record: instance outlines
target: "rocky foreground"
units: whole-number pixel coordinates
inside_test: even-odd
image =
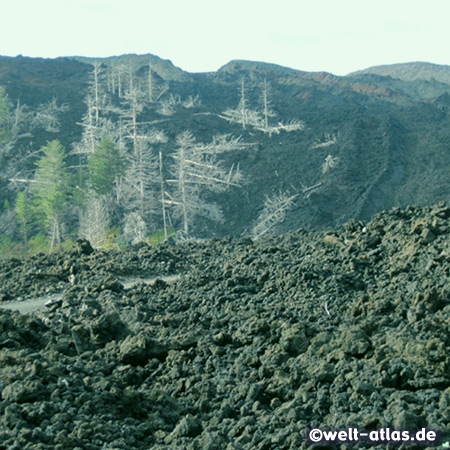
[[[259,241],[226,239],[140,247],[124,253],[94,252],[85,241],[73,252],[0,263],[0,298],[2,302],[64,291],[62,299],[35,313],[23,314],[0,309],[0,450],[43,449],[183,449],[234,450],[302,449],[310,446],[305,434],[309,428],[344,429],[348,427],[370,430],[382,428],[415,430],[423,427],[441,432],[441,445],[450,438],[450,208],[441,204],[428,209],[410,208],[379,214],[368,224],[353,221],[337,232],[319,233],[300,231]],[[125,290],[122,277],[183,274],[173,285],[160,281],[151,286],[141,283]],[[361,444],[321,448],[391,448],[386,444]],[[414,448],[407,444],[396,448]]]

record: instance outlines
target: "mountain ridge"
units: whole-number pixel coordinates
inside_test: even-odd
[[[188,73],[182,69],[177,67],[169,60],[163,59],[150,53],[141,55],[135,54],[126,54],[108,57],[89,57],[75,56],[69,58],[88,64],[95,62],[106,63],[112,67],[116,67],[122,65],[137,70],[142,66],[151,65],[153,71],[154,71],[163,78],[167,80],[178,81],[188,81],[190,78]]]
[[[216,70],[204,72],[191,71],[187,71],[180,67],[175,66],[170,59],[164,59],[151,53],[143,54],[128,53],[124,54],[102,57],[89,57],[78,55],[54,57],[32,57],[19,55],[15,56],[8,56],[0,55],[0,59],[14,59],[42,61],[73,60],[87,64],[92,64],[92,62],[101,62],[113,65],[124,64],[141,67],[150,63],[154,66],[162,66],[171,67],[174,73],[176,72],[191,75],[206,73],[213,73],[228,72],[234,70],[238,67],[242,70],[251,70],[255,68],[270,70],[278,72],[296,72],[306,74],[315,74],[330,75],[334,77],[341,78],[352,77],[364,74],[374,74],[376,75],[396,77],[405,81],[412,81],[417,79],[426,80],[434,79],[441,82],[450,83],[450,65],[439,64],[423,61],[415,61],[399,63],[386,64],[371,66],[353,71],[343,75],[337,75],[330,71],[307,71],[269,62],[240,59],[233,59],[222,65]]]
[[[430,81],[433,80],[449,84],[450,82],[450,66],[446,65],[442,65],[426,62],[419,61],[413,62],[373,66],[368,68],[349,73],[347,76],[355,76],[363,74],[373,74],[385,76],[389,76],[393,78],[397,78],[405,81],[424,80]]]

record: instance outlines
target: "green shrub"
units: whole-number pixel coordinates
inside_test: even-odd
[[[30,255],[34,255],[42,252],[43,253],[48,253],[50,246],[48,239],[43,233],[40,233],[28,240],[29,252]]]
[[[17,244],[13,242],[10,238],[4,235],[0,235],[0,258],[4,259],[12,257],[17,257],[18,249],[16,248]]]
[[[153,234],[149,236],[148,240],[149,244],[155,246],[165,241],[164,234],[164,229],[157,229]],[[168,238],[172,238],[175,239],[175,235],[176,231],[173,227],[168,227],[167,232],[167,234]]]

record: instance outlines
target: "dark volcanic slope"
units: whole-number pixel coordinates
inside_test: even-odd
[[[414,430],[425,427],[443,432],[450,429],[450,289],[449,208],[442,204],[428,209],[411,208],[378,214],[369,224],[352,222],[336,233],[294,232],[257,243],[247,240],[218,240],[141,248],[125,254],[89,253],[86,245],[73,253],[0,263],[2,298],[10,298],[26,289],[39,293],[52,286],[67,289],[62,302],[33,315],[0,311],[0,449],[260,449],[307,449],[305,433],[309,427],[377,429],[383,427]],[[128,273],[147,274],[185,272],[186,276],[175,284],[139,285],[126,291],[114,277]],[[76,282],[70,289],[66,278],[74,272]],[[369,448],[387,448],[384,443]]]
[[[177,136],[189,129],[198,142],[209,143],[218,135],[229,134],[249,144],[248,149],[220,155],[225,168],[239,167],[245,181],[240,189],[236,187],[222,193],[204,193],[202,200],[216,203],[223,209],[225,221],[218,224],[199,218],[192,224],[193,236],[243,236],[252,229],[263,208],[266,197],[282,191],[298,196],[277,231],[284,232],[299,228],[322,229],[336,228],[352,219],[368,220],[380,211],[412,204],[424,206],[448,199],[450,195],[450,151],[450,85],[445,77],[438,77],[437,73],[448,74],[449,68],[445,66],[399,66],[400,73],[417,73],[421,67],[432,68],[433,79],[409,78],[390,72],[382,76],[372,72],[340,77],[325,73],[309,73],[269,64],[246,61],[232,61],[214,73],[189,74],[152,55],[125,55],[120,57],[97,60],[87,58],[46,60],[42,59],[0,57],[0,86],[4,87],[12,105],[21,104],[35,109],[56,97],[58,105],[65,104],[69,108],[60,114],[60,131],[56,133],[38,129],[30,136],[22,138],[15,149],[4,157],[0,171],[0,214],[7,214],[3,205],[14,205],[18,189],[24,189],[23,185],[13,186],[9,183],[11,175],[33,176],[39,148],[57,137],[69,153],[82,137],[82,121],[87,107],[85,103],[94,62],[102,62],[105,74],[112,73],[116,67],[123,66],[126,73],[132,72],[138,85],[147,87],[149,64],[161,93],[159,103],[144,104],[138,119],[146,133],[145,124],[151,123],[168,137],[169,141],[160,147],[166,159],[164,165],[168,179]],[[241,99],[243,79],[245,83],[246,108],[262,115],[261,86],[265,80],[270,82],[269,100],[271,113],[268,118],[271,127],[296,121],[304,122],[304,129],[266,133],[259,128],[225,121],[224,112],[237,109]],[[109,93],[108,102],[127,110],[126,102],[116,94]],[[103,116],[117,127],[121,124],[117,114],[104,110]],[[333,169],[323,173],[322,166],[329,156],[339,162]],[[148,229],[162,228],[161,214],[155,214]],[[160,107],[168,102],[175,105],[170,115],[162,114]],[[79,160],[68,154],[67,162],[71,170],[79,165]],[[190,97],[199,101],[186,108],[181,104]],[[75,220],[68,223],[67,232],[77,232]],[[114,218],[113,226],[123,225],[123,217]],[[174,226],[179,230],[182,223],[174,221]]]

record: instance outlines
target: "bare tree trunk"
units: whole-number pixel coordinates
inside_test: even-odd
[[[93,193],[88,199],[86,203],[85,209],[81,212],[79,220],[80,223],[79,232],[80,237],[87,239],[94,248],[101,248],[105,243],[107,239],[107,230],[109,222],[109,217],[107,204],[104,198],[97,197]]]
[[[159,151],[159,169],[160,173],[161,195],[162,208],[163,218],[164,240],[167,240],[168,235],[167,232],[166,214],[165,203],[165,190],[163,172],[163,166],[162,153],[163,152]]]
[[[94,97],[95,119],[95,125],[98,125],[99,119],[100,101],[100,97],[99,93],[100,91],[99,82],[100,84],[99,77],[101,69],[100,63],[95,63],[93,64],[94,68],[93,72],[94,78],[94,86],[93,84],[94,92]]]
[[[244,146],[237,140],[229,140],[223,137],[214,139],[212,143],[208,144],[196,143],[194,138],[190,132],[185,132],[177,137],[178,149],[172,156],[175,160],[172,172],[174,178],[165,181],[174,185],[174,196],[168,193],[169,200],[166,204],[174,206],[183,224],[183,234],[188,237],[190,229],[190,222],[197,216],[205,217],[213,221],[223,221],[223,215],[217,204],[205,202],[201,197],[201,191],[206,190],[216,192],[222,192],[231,186],[239,187],[242,178],[238,169],[225,170],[216,160],[216,156],[227,151],[236,150]]]
[[[245,79],[246,78],[242,77],[241,82],[241,101],[240,108],[242,116],[242,124],[244,130],[246,127],[246,106],[245,87]]]
[[[269,113],[269,107],[268,94],[270,86],[270,85],[265,78],[262,88],[263,101],[264,111],[264,124],[266,129],[268,129],[269,125],[268,121]]]
[[[123,82],[123,74],[125,70],[125,66],[121,65],[116,68],[117,77],[118,89],[118,94],[119,98],[122,98],[123,94],[123,87],[124,89]]]
[[[149,67],[148,84],[148,90],[149,102],[152,103],[153,103],[153,79],[152,70],[150,65],[149,63]]]
[[[185,149],[183,145],[180,150],[180,174],[179,178],[181,198],[183,217],[184,228],[185,236],[188,236],[189,232],[188,220],[187,207],[186,184],[185,176],[186,166]]]
[[[90,145],[90,149],[91,153],[95,153],[96,145],[95,133],[95,129],[96,125],[94,123],[93,116],[92,111],[93,113],[93,107],[91,102],[89,102],[88,107],[88,121],[87,128],[89,139]]]
[[[111,66],[109,65],[108,64],[107,71],[107,88],[108,92],[114,94],[115,92],[114,78],[114,74]]]
[[[60,249],[61,246],[61,242],[60,229],[59,221],[57,217],[53,217],[52,219],[51,240],[49,252],[50,253],[56,245],[58,245]]]
[[[259,216],[254,227],[253,228],[251,234],[254,239],[259,239],[264,235],[269,233],[280,223],[284,221],[288,209],[292,206],[294,201],[299,195],[297,194],[291,196],[287,193],[275,194],[271,197],[266,196],[266,200],[264,204],[264,208],[262,212]]]
[[[139,177],[140,175],[139,184],[139,204],[141,215],[141,217],[145,217],[145,185],[143,177],[144,177],[143,159],[143,155],[141,154],[140,153],[139,162]]]
[[[139,150],[138,149],[138,140],[137,119],[137,93],[133,90],[132,92],[131,90],[132,100],[132,118],[131,116],[132,124],[132,130],[133,150],[135,155],[137,155]]]

